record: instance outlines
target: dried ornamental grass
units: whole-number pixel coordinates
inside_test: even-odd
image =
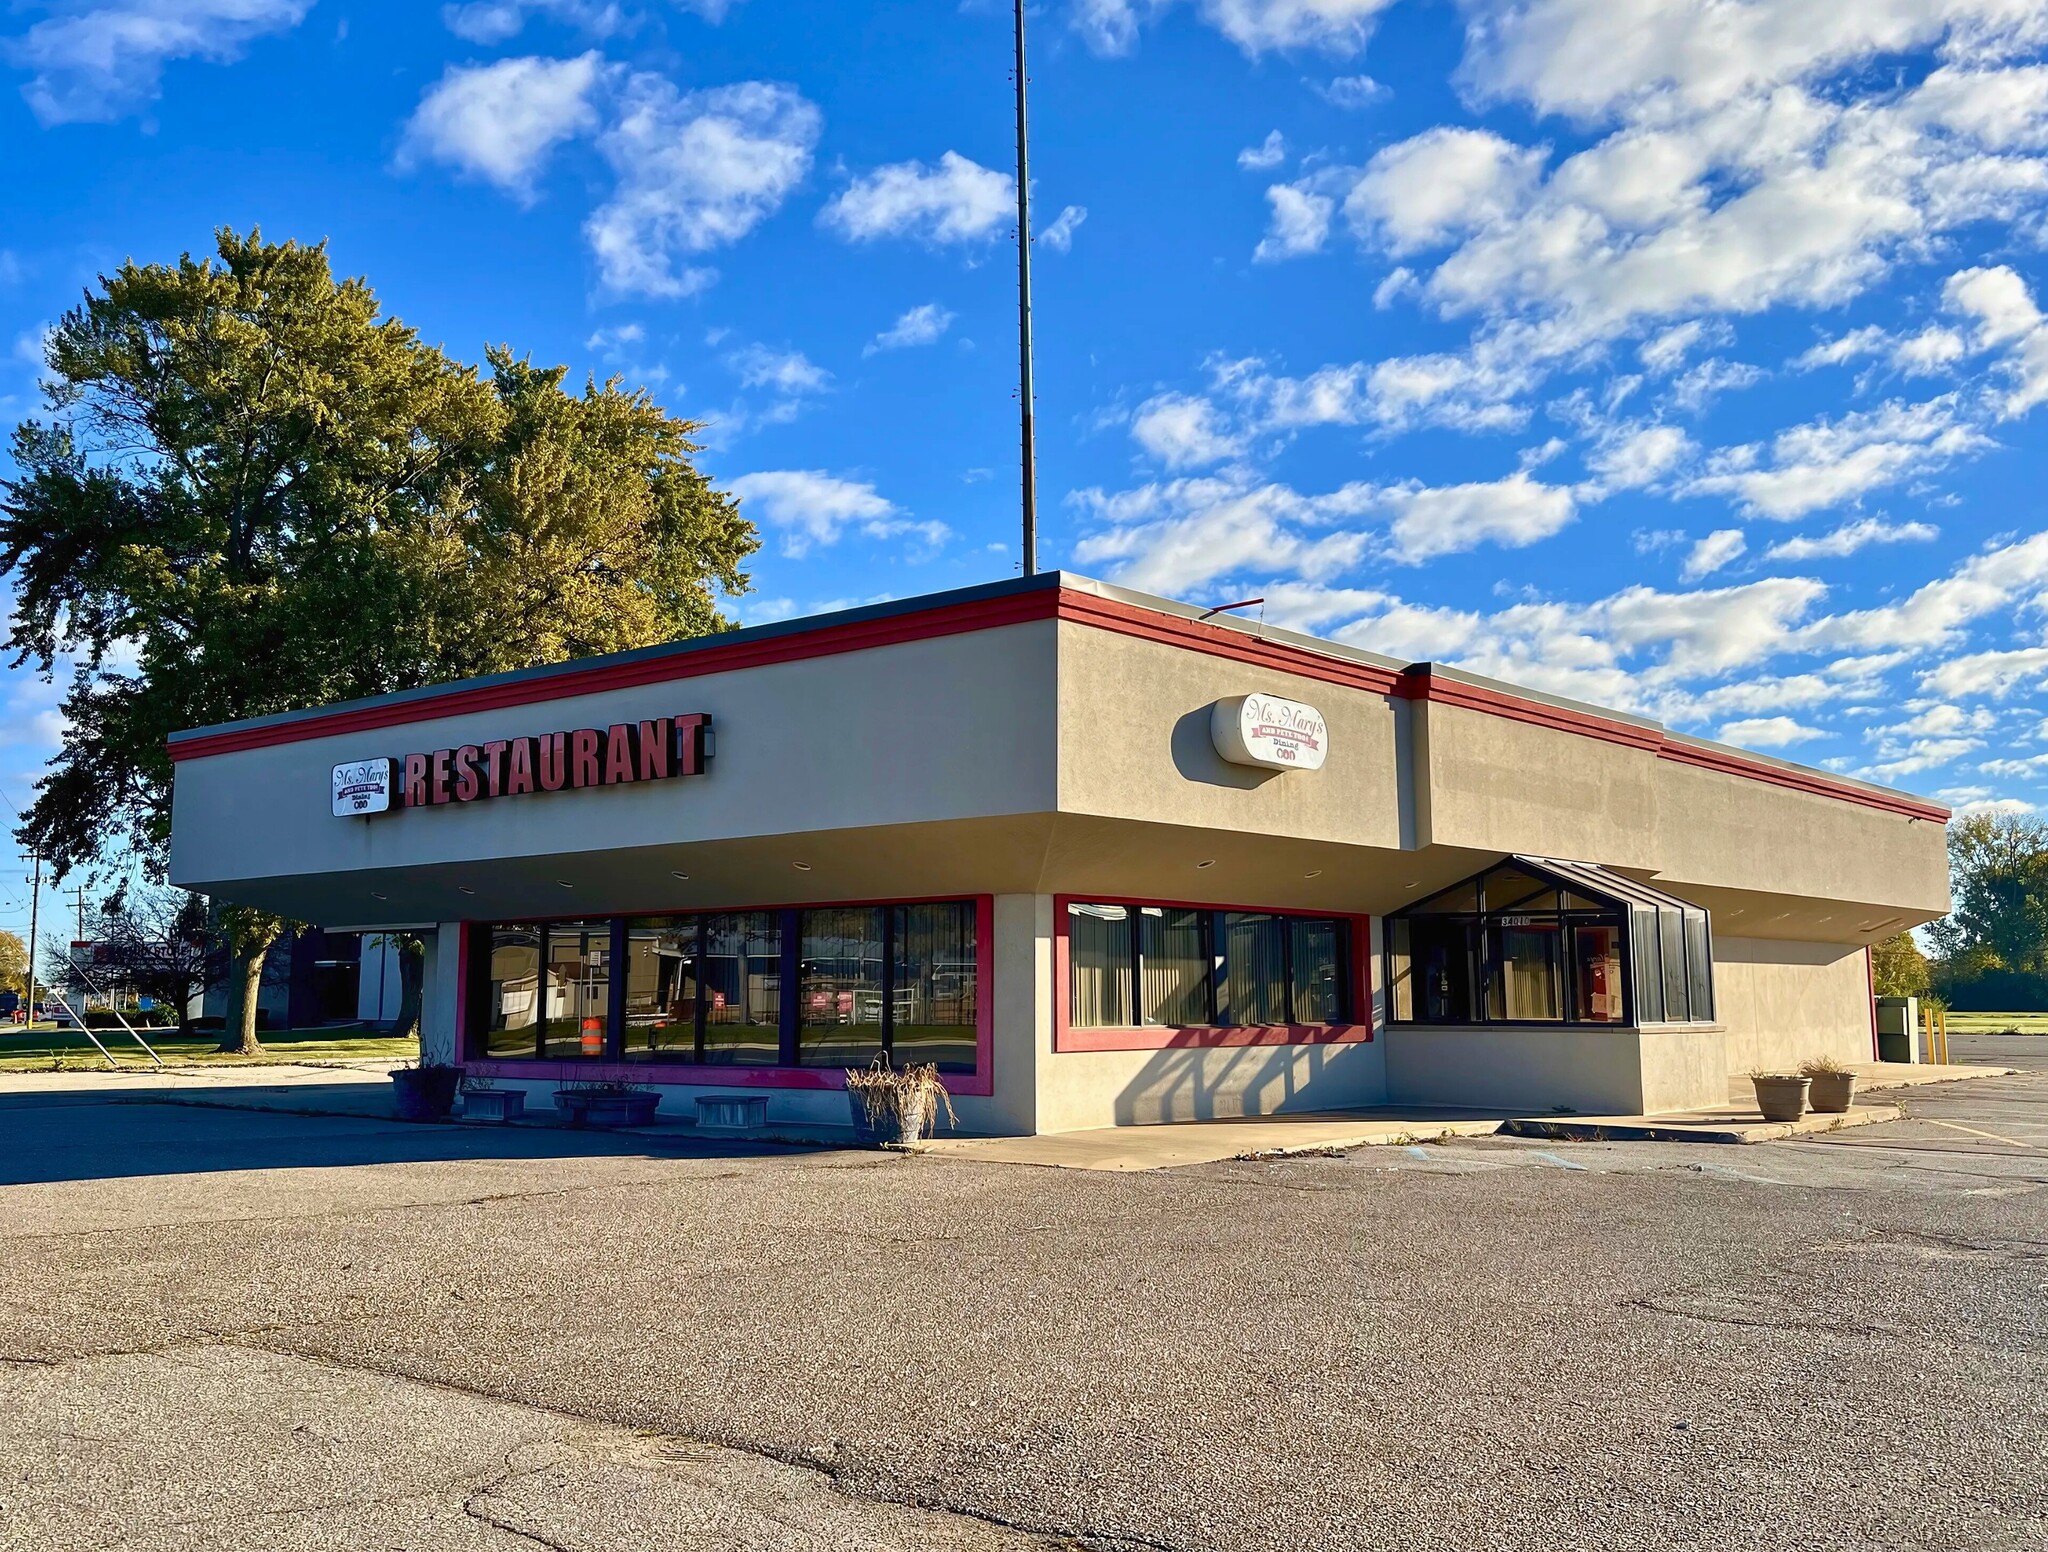
[[[1850,1070],[1846,1065],[1831,1056],[1824,1055],[1809,1058],[1802,1062],[1798,1070],[1798,1074],[1809,1077],[1844,1074]]]
[[[934,1127],[941,1106],[949,1125],[958,1126],[948,1092],[935,1064],[914,1064],[901,1068],[892,1067],[885,1053],[866,1069],[845,1069],[847,1092],[859,1098],[870,1126],[879,1128],[899,1117],[917,1117],[919,1134]]]

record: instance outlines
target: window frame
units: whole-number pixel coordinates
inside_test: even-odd
[[[1090,893],[1053,896],[1053,996],[1055,1053],[1367,1043],[1374,1039],[1374,955],[1371,940],[1372,917],[1361,914],[1245,904]],[[1217,917],[1227,913],[1269,914],[1286,918],[1336,922],[1345,929],[1338,938],[1350,1017],[1339,1023],[1129,1025],[1085,1028],[1072,1024],[1069,907],[1075,905],[1121,906],[1132,912],[1133,944],[1129,1006],[1142,1018],[1143,957],[1135,945],[1136,912],[1150,907],[1203,913],[1203,942],[1209,961],[1207,1011],[1212,1020],[1216,1012],[1215,983],[1220,967],[1216,951]],[[1291,951],[1288,959],[1289,1013],[1293,1012]]]
[[[797,977],[803,912],[840,907],[880,909],[891,942],[897,908],[935,903],[972,907],[976,1006],[972,1027],[975,1056],[973,1071],[943,1071],[948,1090],[957,1096],[984,1097],[993,1094],[993,895],[949,894],[896,898],[636,908],[618,912],[487,918],[462,922],[458,953],[457,1047],[467,1071],[492,1078],[573,1081],[616,1080],[722,1088],[844,1089],[844,1067],[801,1065],[796,1061]],[[653,918],[693,918],[701,963],[704,920],[715,915],[746,912],[775,914],[782,932],[777,1063],[758,1065],[624,1058],[628,922]],[[544,946],[549,924],[572,920],[609,923],[612,967],[606,1052],[602,1058],[496,1057],[479,1048],[484,1033],[479,1016],[488,987],[490,932],[497,927],[531,926],[539,931]],[[894,966],[884,950],[884,1029],[890,1029],[888,981]],[[701,1054],[704,1026],[702,980],[700,972],[695,1054]]]
[[[1387,1022],[1405,1028],[1493,1028],[1589,1031],[1712,1026],[1716,1021],[1712,917],[1706,908],[1615,873],[1613,889],[1579,876],[1577,869],[1594,865],[1546,865],[1545,860],[1511,853],[1468,876],[1441,887],[1417,904],[1391,913],[1384,919],[1381,972],[1388,989]],[[1559,923],[1563,944],[1560,1005],[1568,1014],[1578,1006],[1577,970],[1571,943],[1574,926],[1615,926],[1619,928],[1622,1005],[1619,1021],[1494,1018],[1487,1014],[1488,993],[1500,965],[1492,947],[1505,917],[1541,917]],[[1395,927],[1421,921],[1460,922],[1472,939],[1475,976],[1470,1016],[1461,1020],[1400,1017],[1392,990],[1395,983]],[[1561,896],[1607,897],[1601,909],[1560,907],[1532,912],[1515,908],[1533,896],[1497,908],[1488,903],[1486,881],[1494,872],[1510,867],[1551,879]],[[1665,966],[1662,940],[1668,923],[1678,932],[1688,1015],[1672,1019],[1664,1002]],[[1691,1012],[1693,944],[1684,924],[1695,915],[1702,921],[1700,940],[1706,1013]],[[1657,1019],[1639,1018],[1640,951],[1649,954],[1649,968],[1655,972]],[[1429,902],[1472,885],[1477,910],[1424,911]],[[1651,923],[1647,936],[1638,930],[1638,918],[1646,915]]]

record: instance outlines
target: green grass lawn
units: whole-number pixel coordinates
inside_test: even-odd
[[[399,1060],[417,1058],[417,1040],[388,1038],[358,1026],[333,1026],[322,1028],[266,1031],[260,1036],[265,1054],[253,1058],[217,1052],[218,1034],[207,1033],[181,1037],[173,1030],[139,1031],[167,1064],[223,1066],[365,1058]],[[106,1061],[81,1031],[46,1025],[0,1032],[0,1072],[106,1069]],[[153,1064],[121,1029],[93,1030],[122,1068],[150,1068]]]
[[[1946,1015],[1946,1026],[1950,1035],[2013,1033],[2048,1035],[2048,1013],[1951,1012]]]

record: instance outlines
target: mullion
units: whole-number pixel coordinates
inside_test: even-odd
[[[707,991],[705,982],[707,917],[701,914],[691,917],[694,954],[692,967],[695,982],[693,1047],[696,1060],[701,1064],[705,1057]],[[742,979],[744,984],[746,959],[742,954]]]
[[[624,1046],[627,990],[626,968],[629,962],[629,937],[627,920],[623,917],[612,917],[609,922],[608,947],[607,1030],[605,1045],[608,1061],[624,1061]]]
[[[880,977],[882,999],[880,1035],[881,1047],[885,1057],[893,1064],[895,953],[898,917],[901,907],[882,907],[882,960]]]

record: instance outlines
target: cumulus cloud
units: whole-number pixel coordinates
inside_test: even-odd
[[[1268,134],[1259,146],[1243,148],[1238,154],[1236,160],[1239,167],[1246,170],[1269,170],[1286,160],[1287,152],[1285,139],[1281,131],[1275,129]]]
[[[1335,207],[1335,200],[1304,185],[1280,184],[1269,187],[1266,192],[1271,211],[1267,232],[1255,248],[1254,257],[1259,262],[1271,262],[1321,250],[1327,240]]]
[[[1055,219],[1034,236],[1034,242],[1061,254],[1071,251],[1074,234],[1087,218],[1087,208],[1076,205],[1064,206]]]
[[[450,67],[425,94],[408,122],[398,156],[403,166],[434,160],[491,183],[526,202],[532,201],[534,176],[550,152],[563,141],[595,131],[600,117],[592,99],[605,69],[600,55],[593,51],[570,59],[510,58],[483,66]]]
[[[684,93],[659,75],[631,76],[623,91],[616,118],[597,143],[617,176],[616,192],[589,217],[584,228],[606,288],[619,293],[672,297],[688,295],[711,283],[716,273],[684,260],[736,242],[773,214],[808,174],[823,122],[819,110],[791,87],[771,82],[746,82]]]
[[[758,516],[769,528],[782,534],[782,552],[789,557],[801,557],[813,547],[834,545],[850,530],[881,540],[910,534],[931,547],[950,537],[945,524],[912,522],[895,504],[879,494],[872,483],[838,476],[819,470],[777,470],[744,474],[730,481],[730,489],[750,506],[748,516]]]
[[[934,343],[944,335],[956,317],[954,313],[937,303],[925,303],[913,307],[902,314],[890,328],[879,333],[863,350],[863,355],[871,355],[879,351],[917,347]]]
[[[819,221],[849,241],[866,242],[888,237],[909,238],[931,244],[956,244],[986,240],[1006,221],[1014,221],[1016,204],[1015,179],[948,150],[933,167],[916,160],[887,165],[862,175],[825,207]]]
[[[1440,126],[1380,151],[1367,164],[1345,201],[1345,214],[1356,230],[1376,237],[1397,255],[1440,244],[1505,217],[1523,202],[1539,178],[1544,152],[1516,146],[1490,131]]]
[[[1132,415],[1131,436],[1147,454],[1172,471],[1212,464],[1242,453],[1243,439],[1230,429],[1224,416],[1210,400],[1197,396],[1167,393],[1149,399]]]
[[[1792,717],[1781,715],[1732,721],[1720,727],[1718,736],[1722,741],[1759,749],[1780,748],[1826,736],[1823,730],[1801,724]]]
[[[0,45],[11,63],[31,74],[21,93],[40,123],[111,122],[159,97],[165,64],[189,58],[222,65],[239,59],[257,39],[296,27],[311,8],[313,0],[115,0],[111,3],[73,5],[32,25],[19,37]]]
[[[1818,420],[1780,432],[1767,449],[1745,446],[1723,450],[1711,462],[1711,468],[1686,484],[1685,494],[1721,494],[1733,498],[1745,514],[1785,521],[1856,500],[1869,493],[1990,446],[1989,437],[1960,418],[1954,395],[1916,404],[1893,401],[1874,411],[1849,413],[1836,420]]]
[[[1935,525],[1916,521],[1890,522],[1876,517],[1848,523],[1818,536],[1798,536],[1772,545],[1765,553],[1765,559],[1775,561],[1802,561],[1819,558],[1843,558],[1871,545],[1933,541],[1940,533]]]
[[[1681,579],[1688,581],[1697,580],[1724,568],[1742,555],[1746,549],[1746,539],[1741,529],[1726,529],[1715,531],[1696,542],[1691,548],[1681,568]]]
[[[1395,513],[1390,528],[1393,558],[1408,565],[1493,544],[1506,548],[1522,548],[1552,536],[1574,520],[1578,508],[1570,490],[1533,480],[1523,471],[1499,480],[1438,487],[1410,485],[1388,490],[1380,500]]]
[[[1192,0],[1196,15],[1252,58],[1271,51],[1313,49],[1336,55],[1354,54],[1369,38],[1377,15],[1393,0]],[[1094,52],[1111,56],[1127,54],[1136,46],[1142,26],[1172,8],[1177,0],[1071,0],[1070,23]]]

